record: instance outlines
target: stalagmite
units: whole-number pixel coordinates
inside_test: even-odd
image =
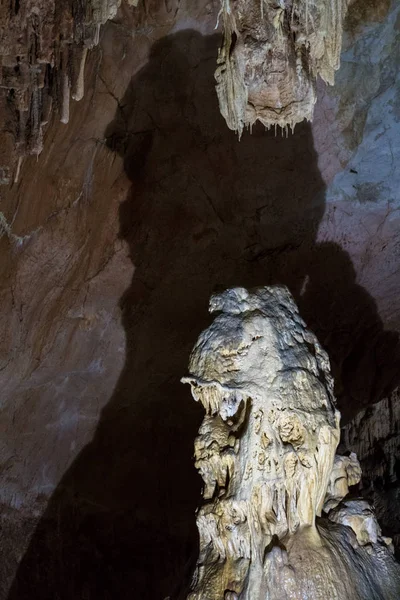
[[[216,315],[212,324],[200,336],[190,357],[189,375],[182,380],[190,384],[194,399],[203,403],[206,413],[195,443],[196,465],[204,481],[203,502],[197,514],[200,543],[200,551],[189,600],[280,600],[284,599],[341,600],[395,599],[400,597],[400,570],[388,547],[390,540],[383,538],[371,508],[364,501],[346,497],[350,487],[359,481],[361,472],[356,456],[335,457],[339,436],[339,413],[336,409],[329,359],[314,335],[306,327],[288,290],[283,287],[265,287],[250,291],[241,288],[231,289],[210,298],[210,312]]]
[[[244,126],[250,126],[257,120],[261,121],[268,129],[273,126],[292,127],[305,119],[311,120],[316,99],[315,81],[318,75],[326,82],[333,85],[335,71],[339,68],[343,21],[347,10],[348,0],[279,0],[272,2],[268,0],[221,0],[220,15],[223,23],[224,37],[218,60],[219,65],[216,72],[217,90],[221,112],[230,128],[237,131],[240,137]]]

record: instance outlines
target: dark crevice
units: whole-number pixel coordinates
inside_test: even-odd
[[[233,31],[231,35],[231,41],[229,49],[229,58],[231,58],[237,42],[237,35],[235,31]]]

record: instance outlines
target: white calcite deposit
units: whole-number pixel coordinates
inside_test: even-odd
[[[400,569],[387,546],[391,541],[383,537],[372,510],[365,501],[344,499],[351,485],[358,483],[361,473],[356,456],[335,457],[339,436],[339,413],[336,409],[328,356],[302,320],[288,290],[284,287],[265,287],[251,291],[241,288],[230,289],[211,298],[210,312],[216,315],[212,324],[200,336],[190,357],[189,376],[182,381],[190,383],[195,400],[203,403],[206,413],[195,443],[196,466],[204,479],[203,503],[196,515],[200,538],[200,552],[189,600],[280,600],[284,599],[341,600],[394,599],[400,597]]]
[[[219,55],[219,65],[216,72],[217,88],[221,112],[230,128],[241,134],[243,128],[259,120],[268,128],[272,126],[291,127],[305,119],[312,120],[316,95],[316,79],[318,75],[326,82],[333,85],[335,72],[339,67],[343,24],[347,10],[348,0],[281,0],[274,2],[262,0],[221,0],[221,15],[224,31],[224,40]]]

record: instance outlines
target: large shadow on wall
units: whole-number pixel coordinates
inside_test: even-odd
[[[217,286],[287,283],[299,304],[303,315],[334,358],[342,406],[359,403],[370,388],[367,381],[359,390],[346,372],[346,361],[353,372],[362,369],[365,380],[372,376],[364,343],[372,337],[382,341],[382,328],[373,301],[355,282],[355,273],[348,255],[334,243],[316,244],[317,229],[324,213],[324,186],[318,168],[309,125],[301,125],[286,139],[257,127],[239,142],[220,116],[213,81],[218,36],[205,38],[193,31],[182,31],[155,44],[149,62],[134,78],[105,134],[111,151],[120,153],[133,187],[120,209],[120,235],[127,243],[135,270],[131,285],[120,302],[127,343],[126,363],[111,400],[104,409],[93,442],[84,449],[61,481],[34,535],[16,578],[8,600],[23,600],[38,596],[43,600],[176,599],[184,590],[198,548],[194,516],[201,484],[192,463],[193,441],[203,413],[179,381],[186,372],[189,353],[198,334],[208,321],[207,305],[210,294]]]

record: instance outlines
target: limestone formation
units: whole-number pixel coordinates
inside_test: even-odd
[[[315,86],[316,75],[320,75],[328,83],[333,84],[335,71],[339,66],[343,20],[346,13],[348,0],[221,0],[220,16],[223,22],[224,40],[219,55],[216,76],[220,109],[230,128],[236,130],[240,136],[244,126],[251,125],[258,119],[268,128],[272,126],[291,127],[304,119],[311,120],[316,97]],[[0,32],[1,86],[3,93],[4,105],[10,108],[9,127],[15,137],[19,156],[41,153],[43,145],[43,128],[49,121],[53,107],[57,108],[61,122],[68,123],[70,98],[80,101],[84,92],[84,72],[88,49],[98,45],[100,26],[115,16],[122,0],[40,0],[36,2],[12,1],[0,9]],[[139,0],[126,0],[128,5],[137,6]]]
[[[400,569],[387,546],[391,541],[383,538],[371,508],[364,501],[345,499],[350,487],[360,480],[360,468],[355,455],[335,457],[339,436],[339,414],[336,409],[328,356],[300,317],[294,301],[285,287],[264,287],[250,292],[242,288],[230,289],[211,298],[210,312],[216,315],[212,324],[200,336],[191,355],[188,376],[182,380],[191,384],[193,397],[204,405],[206,413],[195,443],[196,465],[204,480],[203,503],[196,515],[200,538],[200,552],[189,600],[231,600],[332,599],[345,600],[392,599],[400,597]]]
[[[391,545],[391,538],[383,538],[382,533],[371,506],[364,500],[355,499],[357,500],[346,500],[340,505],[329,513],[329,519],[337,523],[350,527],[356,535],[357,541],[360,546],[372,545],[377,543],[378,541],[382,541],[388,545]]]
[[[334,508],[346,497],[349,492],[349,487],[358,484],[361,478],[361,469],[360,464],[355,453],[351,453],[349,457],[336,455],[335,458],[325,498],[324,507],[324,511],[327,512]]]
[[[61,122],[67,123],[69,119],[69,105],[71,96],[74,100],[80,100],[84,92],[84,72],[88,49],[98,45],[100,28],[105,22],[115,16],[122,0],[41,0],[25,2],[12,0],[0,8],[0,36],[1,88],[5,104],[9,108],[8,127],[16,137],[17,152],[21,156],[28,154],[40,154],[43,146],[43,128],[48,123],[54,106],[59,113]],[[127,0],[129,4],[136,5],[136,0]]]
[[[221,112],[230,128],[241,134],[245,126],[252,126],[257,119],[268,129],[272,126],[291,127],[305,119],[312,120],[316,94],[315,82],[318,75],[327,83],[333,85],[335,71],[339,68],[343,21],[346,14],[348,0],[221,0],[221,17],[223,22],[224,38],[218,59],[219,65],[216,72],[217,88]]]
[[[348,423],[342,429],[343,447],[346,451],[350,448],[356,451],[362,466],[362,474],[361,491],[364,496],[372,501],[383,529],[392,536],[397,556],[400,556],[400,475],[399,466],[400,438],[400,389],[396,389],[393,393],[376,404],[361,411]]]

